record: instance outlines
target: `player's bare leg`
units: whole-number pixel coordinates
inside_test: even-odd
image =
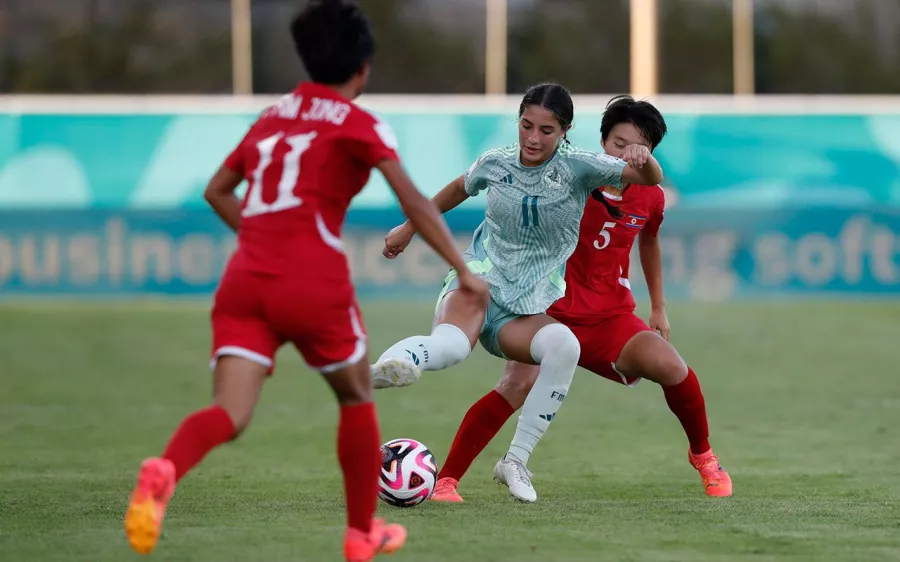
[[[501,378],[495,386],[494,389],[515,411],[522,407],[531,389],[536,382],[539,371],[539,366],[513,361],[507,361]]]
[[[715,497],[726,497],[732,495],[733,486],[730,476],[721,466],[709,443],[709,433],[705,402],[698,380],[692,369],[688,367],[672,345],[655,332],[645,331],[634,335],[622,349],[616,363],[616,369],[627,377],[639,377],[656,382],[662,386],[667,403],[682,425],[689,441],[689,462],[699,472],[706,494]]]
[[[515,499],[526,502],[536,502],[537,495],[531,483],[532,474],[527,468],[527,463],[534,448],[541,439],[559,410],[572,382],[580,354],[580,344],[570,329],[543,314],[516,319],[503,326],[499,332],[499,345],[504,354],[512,360],[527,363],[537,363],[539,367],[535,382],[524,403],[513,440],[507,453],[495,466],[494,475],[497,481],[508,486],[511,494]]]
[[[167,506],[175,490],[176,483],[210,451],[217,446],[233,439],[248,426],[267,375],[268,367],[241,357],[225,356],[218,359],[214,373],[213,405],[187,416],[173,435],[162,456],[149,458],[142,463],[124,520],[126,534],[132,549],[144,555],[152,552],[158,542]]]
[[[348,521],[344,544],[345,557],[348,562],[366,562],[373,559],[376,554],[394,552],[404,545],[407,534],[405,528],[398,524],[387,524],[379,519],[374,519],[377,501],[379,472],[381,463],[379,427],[375,409],[372,399],[372,388],[367,355],[358,362],[323,374],[334,392],[340,406],[340,419],[338,429],[338,455],[344,477]]]
[[[462,421],[441,469],[431,500],[439,502],[458,503],[464,501],[458,490],[459,482],[477,457],[497,434],[512,414],[522,406],[538,375],[539,366],[511,361],[507,361],[502,377],[492,390],[470,407]]]
[[[446,369],[465,360],[476,344],[482,328],[486,312],[486,307],[484,302],[461,291],[453,290],[445,295],[438,305],[431,334],[427,336],[413,336],[405,339],[387,349],[370,369],[374,388],[378,389],[408,386],[418,381],[422,371],[433,371]]]

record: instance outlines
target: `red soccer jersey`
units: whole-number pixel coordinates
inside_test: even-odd
[[[330,280],[349,280],[349,267],[342,251],[341,230],[351,199],[366,185],[372,169],[383,159],[398,159],[395,139],[388,126],[330,88],[314,83],[301,83],[297,89],[264,112],[223,164],[242,175],[249,182],[242,206],[242,220],[238,235],[238,247],[229,264],[229,268],[274,275],[282,274],[318,276]]]
[[[588,323],[599,318],[616,314],[632,312],[636,306],[630,287],[629,276],[630,255],[636,236],[642,231],[656,237],[663,220],[665,198],[662,188],[658,186],[630,185],[619,200],[609,199],[609,203],[622,211],[623,219],[614,219],[599,197],[604,197],[601,190],[595,190],[588,200],[580,226],[579,241],[573,254],[567,262],[565,276],[567,287],[566,294],[548,310],[548,314],[563,322]]]

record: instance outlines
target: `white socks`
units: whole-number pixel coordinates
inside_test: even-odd
[[[413,336],[405,339],[392,346],[379,357],[378,363],[388,359],[403,359],[411,361],[417,365],[420,371],[436,371],[446,369],[455,365],[466,359],[472,350],[468,338],[462,330],[453,324],[441,324],[434,327],[430,336]]]
[[[508,454],[511,459],[526,465],[536,445],[547,430],[565,398],[573,379],[580,355],[580,344],[572,332],[562,324],[554,323],[544,327],[535,334],[530,347],[532,359],[540,365],[538,377],[524,404]]]

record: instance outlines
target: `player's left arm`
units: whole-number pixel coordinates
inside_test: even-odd
[[[204,198],[218,215],[233,231],[237,231],[241,222],[241,202],[234,192],[244,179],[242,174],[227,165],[223,165],[210,180],[204,192]]]
[[[653,214],[639,235],[638,240],[639,255],[651,302],[651,314],[649,320],[650,327],[658,332],[667,340],[669,340],[670,326],[667,318],[662,267],[662,253],[658,234],[663,215],[664,201]]]

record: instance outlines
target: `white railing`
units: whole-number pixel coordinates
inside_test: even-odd
[[[186,95],[121,96],[117,95],[0,95],[0,114],[98,114],[239,113],[259,111],[277,100],[280,96]],[[900,96],[773,96],[657,95],[645,97],[666,113],[724,114],[900,114]],[[439,114],[452,113],[515,113],[522,98],[518,95],[389,95],[373,94],[360,97],[358,102],[365,107],[379,112]],[[601,113],[607,102],[615,94],[599,95],[574,95],[577,113]]]

